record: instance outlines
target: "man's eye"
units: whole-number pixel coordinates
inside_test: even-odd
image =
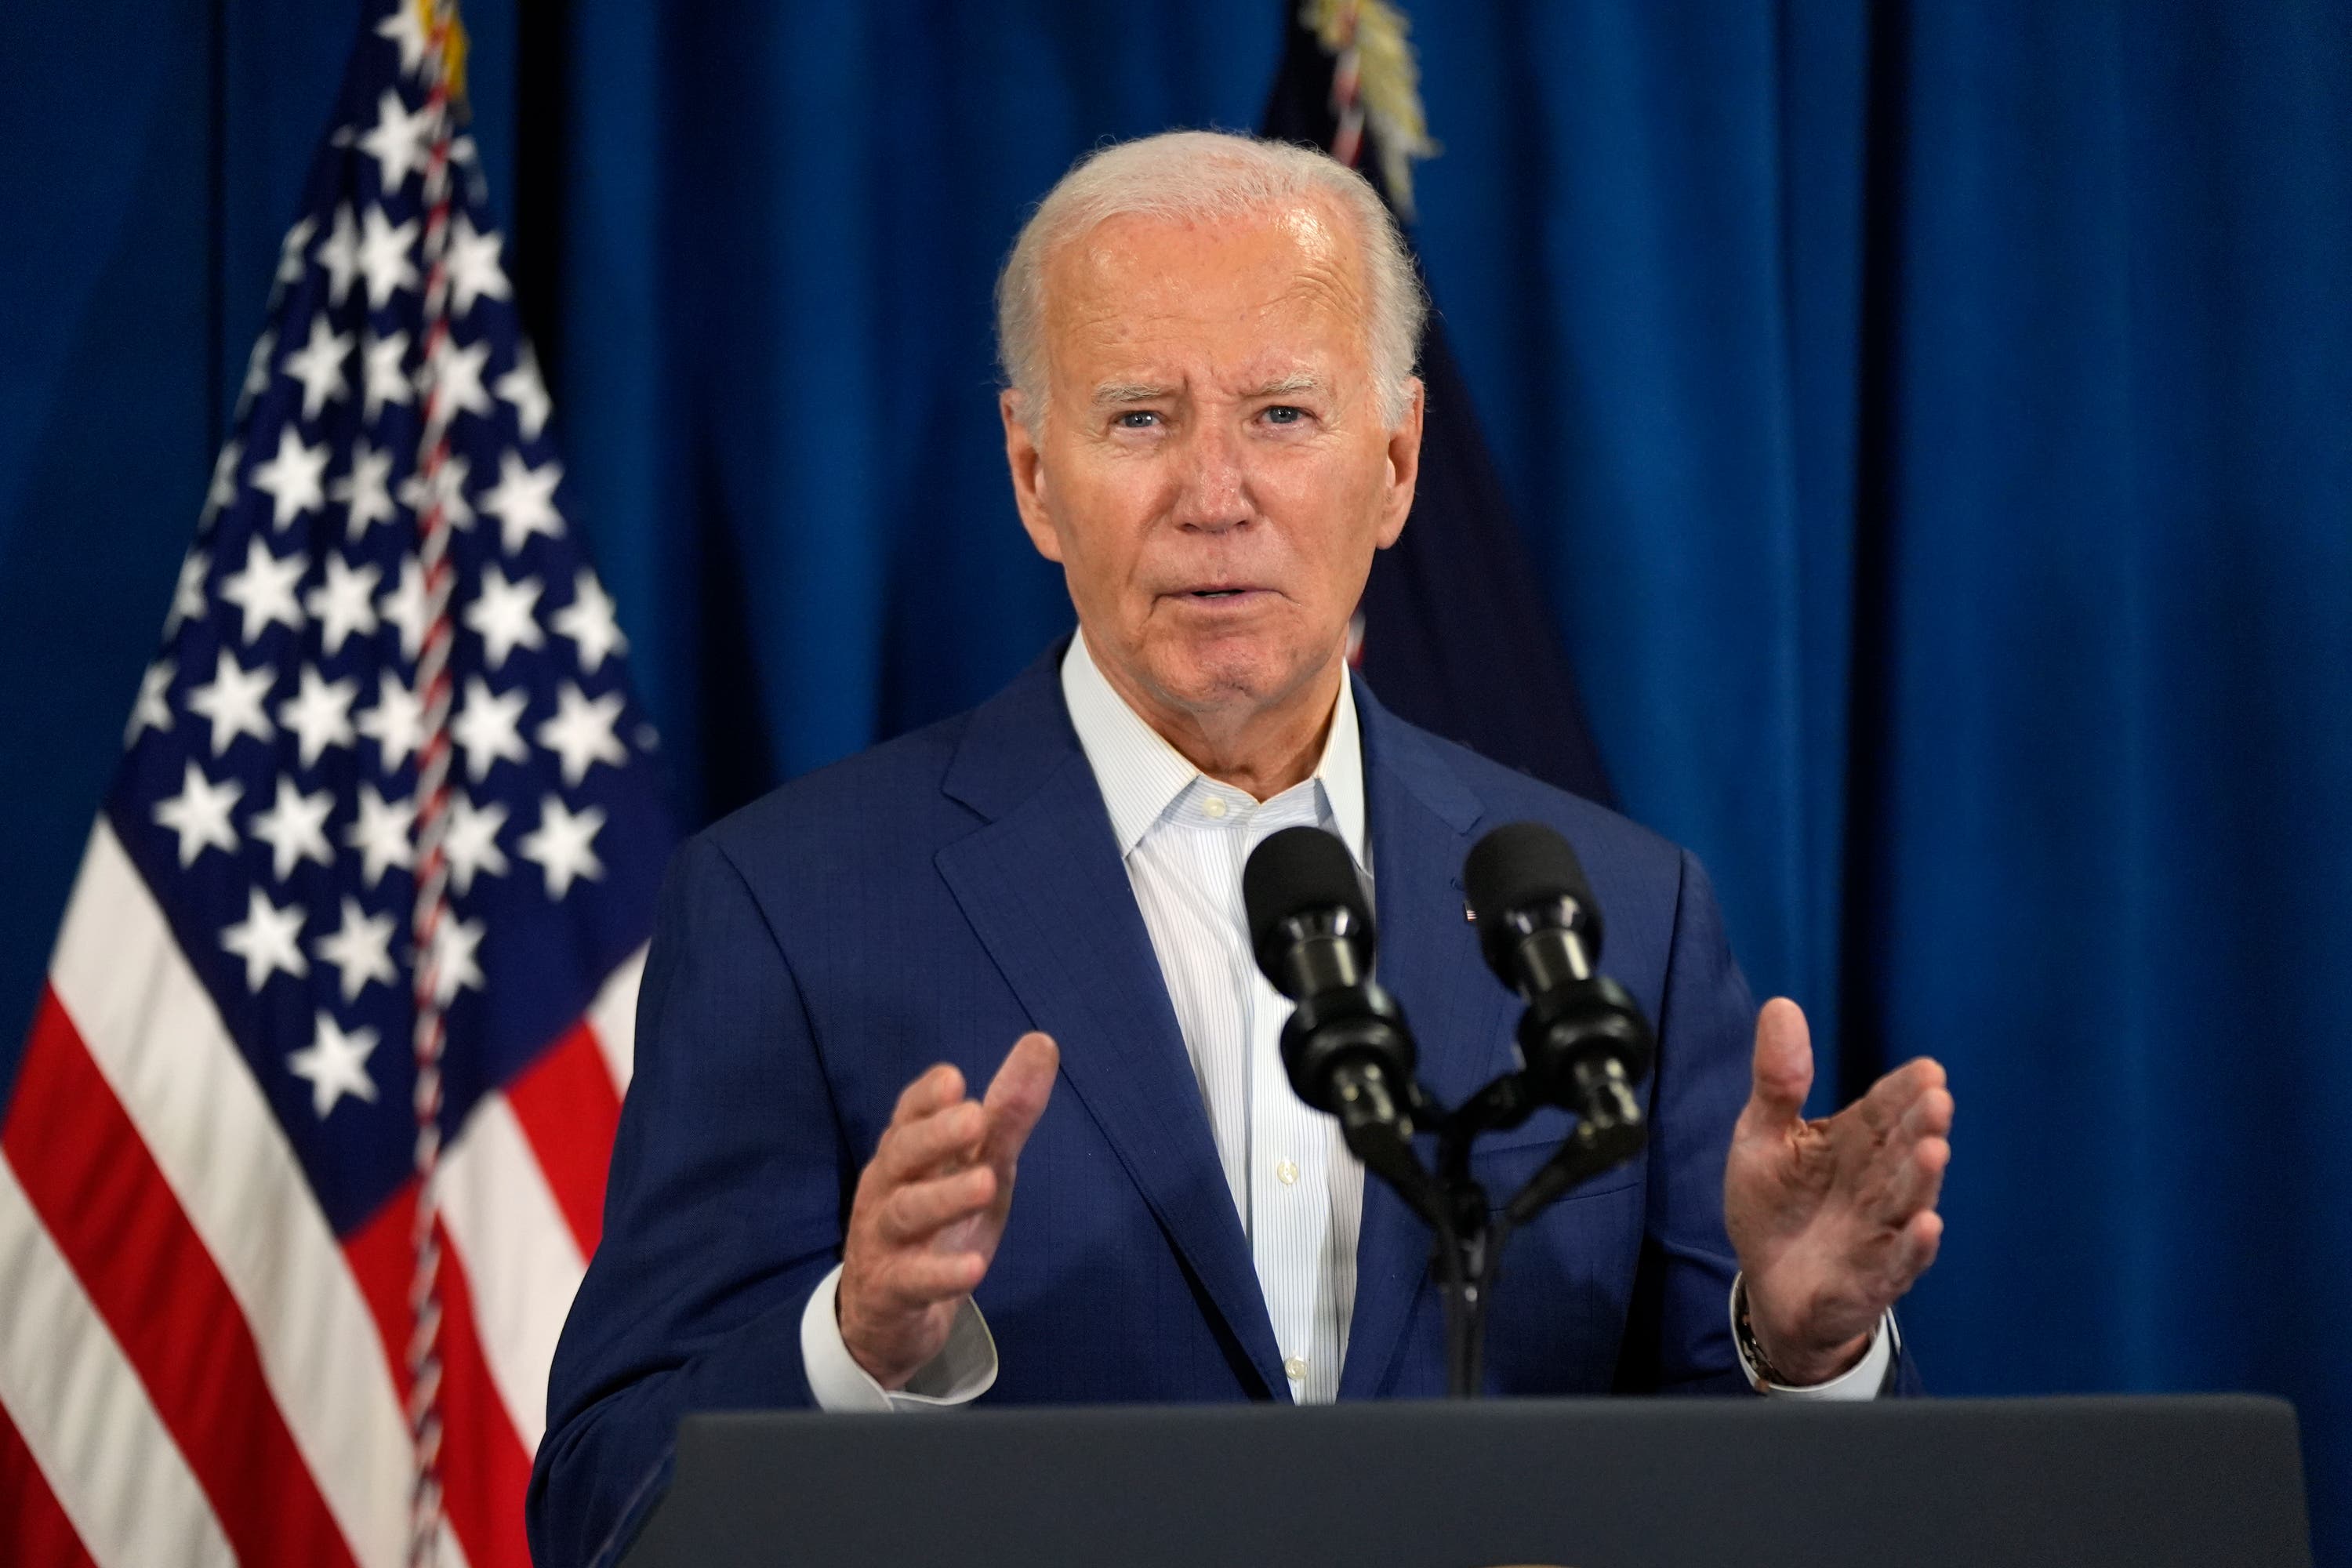
[[[1265,416],[1269,422],[1280,426],[1293,425],[1307,417],[1305,411],[1293,405],[1273,405],[1265,410]]]
[[[1150,429],[1161,416],[1154,410],[1129,410],[1119,414],[1114,421],[1118,427],[1128,429]]]

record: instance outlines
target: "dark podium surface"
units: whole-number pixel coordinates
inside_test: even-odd
[[[1596,1568],[1680,1563],[1834,1568],[1841,1564],[2309,1568],[2309,1548],[2295,1415],[2282,1401],[2229,1396],[1894,1402],[1831,1405],[1713,1399],[1405,1403],[1300,1409],[1269,1406],[967,1411],[914,1417],[719,1413],[689,1417],[681,1429],[676,1483],[624,1562],[631,1568],[950,1564],[1144,1568],[1243,1563],[1260,1568],[1484,1568],[1503,1563]]]

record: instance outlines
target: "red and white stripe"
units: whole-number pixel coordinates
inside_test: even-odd
[[[103,819],[92,833],[0,1140],[0,1563],[345,1563],[393,1568],[407,1555],[412,1457],[405,1404],[414,1184],[350,1238],[333,1235],[255,1079],[135,868]],[[639,955],[619,968],[583,1020],[512,1084],[478,1105],[440,1157],[443,1564],[527,1564],[520,1509],[555,1339],[596,1238],[605,1164],[626,1077]]]

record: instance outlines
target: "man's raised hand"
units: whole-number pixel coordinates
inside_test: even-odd
[[[961,1305],[985,1275],[1001,1239],[1011,1204],[1018,1156],[1046,1105],[1058,1067],[1058,1050],[1050,1037],[1034,1031],[1017,1040],[981,1101],[969,1100],[962,1074],[950,1065],[935,1066],[907,1088],[856,1188],[847,1230],[835,1305],[843,1342],[857,1363],[887,1389],[899,1389],[944,1347]]]
[[[1948,1159],[1954,1105],[1941,1066],[1921,1058],[1885,1076],[1864,1097],[1833,1117],[1808,1122],[1801,1110],[1813,1076],[1809,1030],[1796,1004],[1778,997],[1766,1005],[1758,1019],[1751,1097],[1735,1128],[1725,1175],[1725,1218],[1744,1276],[1751,1328],[1774,1370],[1795,1385],[1826,1382],[1858,1361],[1883,1314],[1934,1260],[1943,1227],[1935,1207]]]

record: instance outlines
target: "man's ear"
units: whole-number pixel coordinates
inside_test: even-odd
[[[1409,379],[1409,404],[1403,416],[1389,434],[1386,450],[1386,489],[1377,544],[1383,549],[1392,545],[1402,533],[1413,501],[1418,477],[1424,408],[1424,384],[1418,377]]]
[[[1045,505],[1047,479],[1038,440],[1024,420],[1024,394],[1009,387],[1000,392],[1000,413],[1004,430],[1006,454],[1017,510],[1034,547],[1047,560],[1058,563],[1063,560],[1059,541]]]

